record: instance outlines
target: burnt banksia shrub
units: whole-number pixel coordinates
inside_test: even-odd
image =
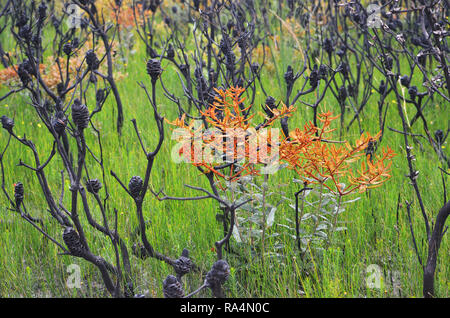
[[[163,293],[165,298],[180,298],[184,297],[184,291],[182,286],[178,279],[174,276],[172,275],[168,275],[166,279],[163,282]]]
[[[71,227],[66,227],[63,233],[63,239],[71,254],[75,256],[79,256],[80,257],[84,255],[85,251],[84,247],[81,242],[78,234],[76,230]]]
[[[128,187],[130,193],[133,198],[137,198],[139,195],[142,189],[143,185],[143,181],[141,177],[139,176],[134,176],[130,179]]]
[[[3,128],[9,132],[11,133],[14,126],[14,120],[10,118],[5,115],[4,114],[1,118],[1,120],[2,128]]]
[[[87,191],[91,193],[96,194],[98,193],[102,186],[101,181],[100,183],[98,179],[91,179],[86,182],[86,187]]]
[[[79,99],[75,99],[73,104],[72,105],[72,119],[75,124],[79,130],[82,130],[88,127],[89,123],[89,111],[86,105],[82,104]]]

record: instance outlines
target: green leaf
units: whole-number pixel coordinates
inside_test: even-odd
[[[273,225],[275,217],[275,213],[277,209],[276,207],[272,207],[271,210],[268,215],[267,218],[266,222],[267,226],[267,227],[271,227]]]

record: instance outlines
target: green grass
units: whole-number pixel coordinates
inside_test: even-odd
[[[269,261],[264,264],[256,259],[252,261],[225,254],[232,268],[231,278],[226,284],[226,296],[232,297],[355,297],[422,297],[422,271],[414,251],[404,201],[413,201],[412,210],[413,226],[422,259],[426,259],[427,251],[425,230],[420,210],[412,188],[405,176],[408,172],[402,135],[386,130],[382,146],[390,146],[398,155],[393,161],[392,178],[385,185],[362,195],[360,200],[347,207],[341,218],[349,230],[336,235],[333,246],[320,257],[316,258],[312,269],[307,276],[302,273],[300,259],[292,238],[284,234],[285,247],[282,251],[285,257],[283,264]],[[98,272],[95,267],[80,259],[59,255],[56,247],[16,214],[8,210],[7,202],[3,194],[0,200],[0,297],[101,297],[107,295]],[[122,137],[117,136],[115,127],[116,111],[112,94],[101,112],[94,117],[94,124],[101,129],[108,189],[111,196],[109,203],[109,219],[113,220],[113,208],[119,211],[119,230],[131,251],[131,234],[137,226],[134,203],[108,173],[112,169],[125,183],[134,175],[144,175],[146,163],[130,119],[136,118],[146,146],[151,149],[156,143],[158,137],[151,107],[137,81],[142,81],[150,88],[150,82],[145,70],[146,56],[139,44],[137,54],[131,57],[126,68],[128,75],[118,83],[124,107],[125,122]],[[214,219],[219,207],[213,200],[179,202],[175,201],[160,202],[149,194],[144,202],[144,215],[151,223],[147,232],[149,240],[159,252],[176,258],[185,247],[190,250],[192,257],[206,272],[216,258],[211,249],[222,234],[222,226]],[[16,166],[20,159],[27,163],[33,163],[32,153],[14,140],[4,157],[7,190],[12,194],[14,182],[21,181],[25,187],[25,203],[32,215],[43,219],[50,234],[61,241],[62,231],[46,210],[46,205],[36,177],[26,168]],[[206,180],[195,168],[187,164],[174,164],[169,158],[174,142],[170,140],[170,128],[165,125],[166,139],[156,159],[151,178],[151,186],[158,190],[162,185],[170,196],[194,196],[199,194],[183,186],[187,184],[209,188]],[[50,135],[43,126],[39,128],[37,116],[24,95],[16,95],[0,103],[0,113],[15,118],[15,133],[33,139],[42,158],[51,151]],[[436,155],[427,144],[422,152],[414,145],[415,164],[420,173],[418,181],[428,216],[433,220],[442,204],[442,183]],[[162,280],[173,271],[168,265],[154,259],[141,260],[131,255],[134,282],[138,293],[148,292],[149,296],[162,297]],[[450,259],[448,233],[441,244],[435,282],[437,297],[449,297]],[[400,295],[387,283],[379,290],[366,288],[366,267],[371,264],[378,264],[385,274],[398,272],[400,280]],[[438,98],[424,110],[432,131],[446,127],[448,106]],[[87,235],[93,251],[114,262],[114,248],[98,233],[88,230]],[[377,97],[375,93],[361,116],[363,128],[373,133],[378,132]],[[54,196],[59,198],[62,162],[56,157],[45,170]],[[270,188],[275,191],[280,184],[288,184],[286,191],[291,199],[298,186],[292,182],[293,171],[283,170],[270,177]],[[178,96],[183,96],[174,66],[164,63],[163,80],[168,89]],[[263,84],[269,94],[278,99],[284,98],[285,90],[271,74],[263,71]],[[66,267],[71,264],[79,264],[83,281],[82,289],[68,289],[65,283],[69,276]],[[176,106],[166,99],[158,88],[158,107],[167,119],[172,120],[177,117]],[[299,103],[296,114],[290,121],[290,127],[302,127],[306,120],[312,120],[312,111]],[[295,65],[293,51],[284,45],[277,63],[280,72],[289,64]],[[387,126],[402,129],[396,107],[393,103],[389,109]],[[202,283],[201,273],[195,273],[186,278],[186,290],[192,291]],[[294,211],[285,204],[277,211],[275,223],[282,223],[285,216],[292,218]],[[339,113],[339,107],[330,93],[320,107]],[[89,128],[86,133],[88,144],[95,153],[99,153],[95,135]],[[351,140],[359,136],[356,122],[344,137]],[[101,173],[91,157],[87,163],[97,175],[90,176],[101,178]],[[0,130],[0,145],[3,149],[8,137],[6,130]],[[256,109],[265,100],[261,92],[255,100]],[[400,192],[402,205],[397,214],[397,200]],[[244,255],[250,255],[247,247],[238,249]],[[94,209],[93,214],[100,221],[100,211]],[[412,116],[416,111],[408,106],[408,115]],[[420,132],[422,123],[417,123],[414,129]],[[80,213],[83,223],[88,227],[84,214]],[[267,249],[271,250],[274,241],[269,240]],[[282,231],[276,225],[272,231]],[[64,202],[70,206],[67,195]]]

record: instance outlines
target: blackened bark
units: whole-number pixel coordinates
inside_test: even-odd
[[[441,242],[443,235],[444,226],[447,218],[450,213],[450,201],[448,201],[440,210],[437,216],[435,225],[429,242],[428,257],[426,265],[424,270],[423,285],[423,297],[428,298],[434,297],[434,276],[436,268],[438,253]]]

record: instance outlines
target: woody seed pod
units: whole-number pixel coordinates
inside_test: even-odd
[[[68,42],[64,44],[63,47],[63,51],[66,55],[70,55],[72,51],[72,44],[69,42]]]
[[[139,176],[133,176],[130,180],[128,187],[130,193],[133,198],[137,198],[142,190],[143,182],[142,178]]]
[[[97,194],[101,188],[102,186],[101,181],[100,183],[98,179],[91,179],[86,182],[86,188],[90,193]]]
[[[415,86],[410,86],[408,90],[408,92],[412,100],[414,100],[416,97],[418,93],[418,88]]]
[[[10,118],[5,115],[4,114],[1,118],[1,120],[2,128],[3,128],[9,132],[11,133],[14,126],[14,120]]]
[[[63,112],[62,111],[58,111],[52,119],[51,123],[53,128],[55,131],[59,136],[62,135],[67,125],[67,119]]]
[[[228,264],[225,260],[221,259],[214,263],[211,269],[207,274],[206,279],[206,284],[212,289],[216,288],[224,283],[229,278],[230,272],[230,268]]]
[[[146,66],[147,70],[147,72],[150,76],[152,80],[152,81],[156,81],[158,79],[162,72],[161,64],[159,59],[149,59]]]
[[[273,114],[272,110],[278,107],[275,104],[276,101],[274,97],[270,96],[269,96],[266,98],[265,105],[262,106],[264,112],[271,118],[272,118],[274,114]]]
[[[165,298],[180,298],[184,297],[184,291],[182,286],[175,276],[169,274],[163,282],[163,293]]]
[[[403,76],[401,76],[400,79],[401,84],[406,87],[409,87],[410,81],[410,80],[409,76],[405,75]]]
[[[73,104],[72,105],[72,119],[75,124],[79,130],[81,130],[87,128],[89,124],[89,111],[86,105],[82,104],[79,99],[75,99]]]
[[[92,49],[88,50],[86,53],[85,59],[86,57],[86,62],[90,70],[97,70],[99,66],[99,61],[95,53]]]
[[[14,195],[16,202],[16,207],[19,207],[23,201],[24,197],[24,187],[22,183],[20,182],[16,182],[18,183],[14,184]]]
[[[177,259],[175,261],[173,265],[175,271],[177,275],[177,278],[180,280],[182,276],[183,276],[191,271],[193,264],[190,258],[189,257],[189,252],[187,249],[183,249],[182,255]]]
[[[441,129],[435,131],[435,138],[438,144],[441,145],[444,140],[444,133]]]
[[[71,227],[66,227],[63,233],[63,239],[70,252],[72,255],[81,257],[85,252],[84,246],[82,244],[80,240],[80,238],[76,230]]]

